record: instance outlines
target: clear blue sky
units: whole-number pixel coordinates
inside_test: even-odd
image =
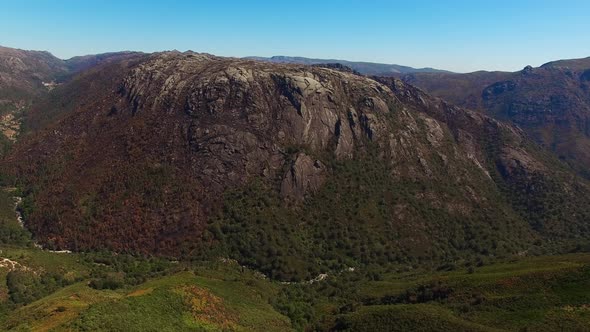
[[[62,58],[86,54],[123,50],[155,51],[172,49],[205,52],[226,56],[270,55],[293,55],[402,64],[417,67],[428,66],[462,72],[477,70],[518,70],[528,64],[537,66],[550,60],[590,56],[590,0],[541,0],[531,1],[507,0],[357,1],[352,0],[322,1],[293,0],[289,1],[223,1],[187,1],[37,0],[2,0],[0,4],[0,45],[26,49],[47,50]]]

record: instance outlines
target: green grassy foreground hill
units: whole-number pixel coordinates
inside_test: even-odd
[[[10,297],[3,297],[0,329],[7,331],[284,331],[292,330],[345,331],[439,331],[443,330],[466,331],[542,331],[585,330],[590,321],[590,255],[584,254],[514,259],[490,265],[461,267],[449,272],[423,270],[378,274],[371,271],[344,271],[313,283],[281,283],[264,278],[259,274],[229,262],[183,265],[181,272],[175,267],[161,275],[136,284],[122,283],[109,288],[95,289],[91,271],[105,267],[87,263],[83,256],[42,252],[38,249],[2,249],[3,255],[18,258],[29,267],[50,270],[57,262],[79,277],[28,303],[14,303]]]
[[[8,330],[59,331],[219,331],[223,330],[244,331],[285,331],[291,329],[289,319],[275,310],[269,303],[269,298],[277,286],[267,282],[241,276],[233,270],[236,280],[228,280],[228,275],[198,276],[193,272],[182,272],[151,280],[133,287],[125,287],[114,290],[97,290],[90,287],[84,282],[74,284],[13,311],[2,325]]]

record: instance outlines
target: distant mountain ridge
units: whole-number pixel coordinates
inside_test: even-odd
[[[2,104],[11,104],[18,103],[25,104],[34,98],[45,93],[58,83],[62,83],[77,73],[102,63],[139,53],[126,51],[72,57],[66,60],[58,58],[47,51],[24,50],[0,46],[0,114]]]
[[[244,58],[247,59],[277,63],[289,63],[310,65],[319,64],[337,63],[351,68],[356,71],[364,75],[389,76],[395,74],[420,73],[452,73],[449,71],[441,70],[428,67],[426,68],[416,68],[394,64],[390,64],[366,62],[361,62],[333,59],[321,59],[292,56],[279,56],[265,57],[252,56]]]
[[[139,53],[133,52],[117,52],[92,55],[79,56],[64,60],[56,57],[49,52],[17,49],[0,46],[0,156],[9,144],[9,140],[14,141],[21,130],[20,126],[22,116],[31,105],[35,99],[42,97],[61,84],[70,80],[78,73],[103,63],[124,58]]]
[[[473,109],[483,110],[487,115],[500,120],[511,122],[524,130],[539,143],[553,151],[558,157],[572,166],[581,174],[590,179],[590,102],[590,57],[584,58],[552,61],[535,68],[528,66],[518,72],[476,72],[464,74],[434,73],[413,73],[397,75],[406,82],[419,87],[429,93],[457,105]]]
[[[552,61],[544,64],[539,67],[544,68],[550,68],[548,67],[557,68],[565,68],[573,70],[584,70],[590,68],[590,57],[584,57],[586,58],[574,59],[569,59]]]

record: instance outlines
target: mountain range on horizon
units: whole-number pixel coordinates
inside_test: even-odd
[[[460,73],[442,69],[438,69],[430,67],[416,68],[402,65],[381,63],[362,61],[356,61],[333,59],[328,59],[310,58],[299,56],[289,56],[278,55],[269,57],[253,56],[248,56],[243,58],[279,63],[286,63],[305,64],[309,65],[320,64],[338,63],[357,71],[362,74],[373,76],[385,76],[416,73],[429,73],[452,74],[460,75],[482,73],[506,73],[511,71],[501,70],[488,70],[482,69],[471,72],[464,73]],[[589,57],[585,58],[579,58],[555,60],[543,64],[539,67],[565,67],[573,69],[578,68],[586,68]],[[525,65],[523,68],[529,66]]]
[[[268,57],[250,56],[244,58],[253,60],[266,61],[276,63],[287,63],[313,65],[321,64],[338,63],[357,71],[363,75],[380,76],[386,76],[396,74],[404,74],[418,72],[445,72],[450,73],[449,71],[431,68],[416,68],[395,64],[389,64],[369,62],[328,59],[323,59],[309,58],[297,56],[274,56]]]
[[[478,72],[463,74],[431,73],[411,73],[397,76],[406,82],[415,85],[433,95],[444,99],[457,105],[481,111],[499,120],[511,122],[524,130],[538,143],[551,150],[562,160],[569,164],[585,177],[589,177],[590,155],[590,57],[585,58],[553,61],[536,68],[529,66],[518,72]]]
[[[429,68],[415,68],[401,65],[369,62],[328,59],[318,59],[295,56],[276,56],[268,57],[252,56],[242,57],[246,59],[282,63],[307,64],[309,65],[318,64],[338,63],[349,67],[365,75],[384,75],[419,72],[451,72],[444,70]],[[24,50],[11,48],[0,45],[0,49],[3,49],[5,53],[11,52],[28,52],[40,54],[52,58],[51,62],[63,62],[65,66],[75,66],[91,59],[98,61],[113,54],[140,53],[144,52],[123,51],[109,52],[97,54],[93,54],[74,56],[68,59],[61,59],[55,56],[49,51]]]
[[[481,73],[481,72],[494,73],[510,72],[511,71],[495,70],[492,71],[483,69],[465,73],[459,73],[443,69],[429,67],[417,68],[403,65],[364,61],[354,61],[339,59],[310,58],[301,56],[295,56],[276,55],[268,57],[256,56],[246,56],[241,58],[245,59],[271,62],[276,63],[286,63],[311,65],[332,64],[337,63],[348,67],[364,75],[375,76],[385,76],[415,73],[430,73],[453,74],[460,74],[458,75]],[[113,54],[140,53],[145,52],[133,51],[117,51],[94,54],[80,55],[74,56],[68,59],[63,59],[56,57],[49,51],[45,51],[27,50],[11,48],[0,45],[0,49],[17,51],[42,53],[48,56],[72,65],[90,59],[95,59],[95,61]],[[572,68],[585,67],[590,57],[583,58],[552,60],[539,66],[540,67],[565,67]],[[173,50],[175,53],[180,51]],[[186,52],[194,52],[190,50]]]

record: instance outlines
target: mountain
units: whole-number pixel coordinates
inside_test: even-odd
[[[538,143],[550,149],[560,158],[586,177],[590,177],[590,126],[590,58],[554,61],[535,68],[528,66],[521,71],[512,73],[506,72],[478,72],[466,74],[418,73],[403,75],[402,80],[422,88],[432,94],[445,99],[455,104],[484,111],[488,115],[503,121],[508,121],[520,127]]]
[[[141,54],[141,52],[121,51],[123,52],[110,52],[106,53],[72,57],[71,59],[65,60],[65,65],[70,73],[78,73],[108,61],[113,61],[134,55]]]
[[[68,76],[90,68],[104,62],[134,54],[136,52],[116,52],[93,55],[80,56],[65,60],[60,59],[45,51],[33,51],[10,48],[0,46],[0,102],[7,103],[10,101],[11,103],[29,100],[56,86],[55,84],[63,82]]]
[[[337,63],[349,67],[358,72],[364,75],[389,76],[395,74],[400,74],[419,72],[447,72],[447,71],[430,68],[415,68],[393,64],[388,64],[365,62],[357,62],[344,60],[326,59],[317,59],[301,57],[280,56],[264,57],[257,57],[253,56],[244,58],[247,59],[277,63],[287,63],[313,65],[316,64],[326,64]]]
[[[63,61],[46,52],[13,49],[0,46],[0,155],[6,154],[10,146],[20,131],[20,118],[24,110],[29,107],[33,99],[47,92],[53,85],[55,80],[66,71]]]
[[[476,257],[502,257],[515,254],[570,251],[588,241],[589,185],[562,163],[528,139],[520,129],[472,111],[456,107],[393,78],[372,79],[342,70],[313,66],[271,63],[188,52],[168,52],[151,54],[134,54],[99,64],[73,77],[33,105],[25,119],[30,132],[22,137],[3,163],[5,171],[14,176],[24,196],[22,211],[27,227],[41,244],[52,249],[100,250],[196,259],[225,256],[280,280],[303,280],[327,271],[336,271],[356,266],[439,266]]]
[[[558,68],[574,70],[579,71],[584,71],[590,68],[590,57],[585,57],[587,58],[560,60],[549,62],[540,67],[547,68]]]
[[[12,144],[21,131],[22,116],[35,100],[48,94],[48,92],[69,79],[78,72],[88,69],[103,62],[125,57],[133,52],[119,52],[77,57],[67,60],[60,59],[45,51],[32,51],[9,48],[0,46],[0,155],[5,155]]]
[[[48,52],[36,51],[30,51],[8,48],[0,46],[0,98],[5,102],[9,99],[17,99],[36,94],[40,91],[47,90],[43,83],[49,83],[53,81],[67,70],[63,61],[55,57]]]

